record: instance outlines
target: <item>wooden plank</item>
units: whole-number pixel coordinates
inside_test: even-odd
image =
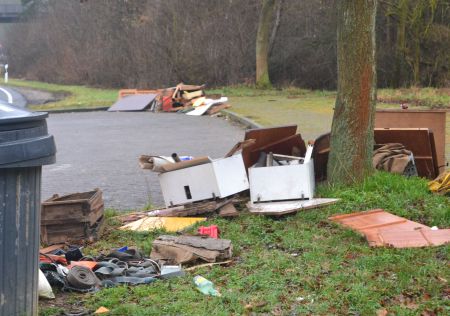
[[[443,110],[377,110],[375,118],[375,128],[428,128],[433,131],[437,157],[437,165],[439,168],[439,172],[443,172],[445,169],[446,158],[445,157],[446,135],[446,115],[447,111]]]
[[[249,202],[247,205],[250,213],[262,215],[276,216],[280,216],[288,214],[295,213],[299,211],[312,209],[322,207],[336,203],[341,199],[325,198],[313,198],[315,199],[300,201],[273,202],[267,203],[253,203]]]
[[[430,159],[420,159],[416,161],[416,165],[419,176],[433,179],[438,176],[438,169],[435,163],[437,159],[437,155],[434,146],[434,138],[432,141],[432,136],[428,128],[376,128],[374,134],[375,142],[376,144],[397,143],[403,144],[407,150],[410,150],[414,156],[425,157],[433,157]]]
[[[297,125],[287,125],[285,126],[281,126],[266,128],[250,129],[245,132],[244,140],[255,139],[255,144],[244,149],[242,152],[243,159],[246,170],[254,164],[255,164],[258,158],[258,154],[251,154],[259,148],[263,147],[267,145],[275,143],[279,141],[295,134],[297,129]]]

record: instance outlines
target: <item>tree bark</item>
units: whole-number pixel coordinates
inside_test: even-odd
[[[375,38],[375,25],[377,0],[340,0],[338,8],[337,46],[338,83],[338,89],[333,118],[330,145],[330,153],[328,165],[328,173],[330,182],[334,184],[340,183],[349,184],[360,181],[373,171],[372,160],[374,139],[373,134],[375,108],[376,102]]]
[[[256,42],[256,86],[260,88],[267,88],[271,87],[271,83],[269,77],[268,66],[269,48],[270,31],[273,18],[273,13],[275,5],[275,0],[262,0],[262,8],[259,19],[257,35]]]

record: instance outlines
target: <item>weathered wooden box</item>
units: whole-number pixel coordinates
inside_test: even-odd
[[[79,240],[83,239],[90,240],[95,240],[98,236],[103,220],[104,205],[101,190],[97,189],[87,192],[77,193],[61,196],[55,195],[42,203],[41,212],[41,241],[46,244],[65,242],[69,240]]]

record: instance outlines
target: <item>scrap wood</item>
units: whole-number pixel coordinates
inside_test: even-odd
[[[183,98],[187,100],[191,100],[195,98],[201,97],[204,94],[202,90],[195,90],[197,91],[189,92],[183,91],[182,96]]]
[[[197,265],[184,269],[186,271],[190,271],[194,270],[198,268],[209,267],[216,265],[223,265],[228,264],[233,262],[233,260],[226,260],[228,261],[217,262],[201,264]]]
[[[383,245],[390,246],[396,248],[411,248],[416,247],[437,246],[445,244],[450,242],[450,229],[435,230],[427,229],[418,229],[414,230],[403,230],[399,231],[393,230],[383,230],[378,233],[378,235]]]
[[[205,101],[206,98],[204,97],[200,97],[194,100],[193,101],[192,106],[195,107],[201,106]]]
[[[337,203],[341,199],[327,198],[314,198],[310,200],[288,201],[278,202],[256,203],[248,202],[247,207],[250,213],[258,214],[262,215],[279,216],[287,214],[294,213],[299,211],[317,208]]]
[[[225,158],[230,157],[240,150],[241,150],[254,144],[257,141],[254,139],[246,139],[248,140],[241,141],[234,145],[228,153],[224,156]]]
[[[231,105],[227,104],[222,104],[214,106],[213,107],[206,111],[208,115],[213,115],[220,112],[221,111],[227,109],[231,107]]]
[[[253,154],[256,150],[260,148],[279,141],[291,136],[295,135],[297,129],[297,125],[288,125],[286,126],[281,126],[266,128],[259,128],[247,130],[245,133],[244,140],[251,139],[255,139],[255,144],[244,149],[242,152],[244,163],[246,170],[256,163],[259,157],[259,152]]]
[[[207,218],[200,218],[178,217],[146,217],[130,223],[120,227],[119,229],[123,230],[140,231],[153,231],[159,229],[164,229],[168,232],[175,232],[183,230],[193,225],[198,222],[205,221]]]
[[[61,249],[63,249],[66,245],[66,243],[59,243],[57,244],[51,245],[47,247],[41,248],[40,248],[39,252],[42,254],[50,254],[56,250]]]
[[[181,217],[197,215],[212,213],[218,210],[220,210],[228,204],[239,200],[233,199],[226,199],[221,200],[209,201],[201,201],[183,205],[179,206],[166,208],[162,209],[156,209],[144,212],[136,213],[132,213],[142,217],[135,219],[139,219],[147,216],[164,217]]]
[[[219,210],[219,217],[236,217],[240,215],[236,208],[234,206],[232,202],[229,202],[221,207]]]
[[[392,214],[380,209],[375,210],[339,215],[330,217],[329,219],[342,225],[353,229],[359,232],[366,237],[370,246],[389,246],[397,248],[421,247],[428,246],[435,246],[450,242],[450,229],[434,231],[428,226],[415,222],[406,219]]]
[[[120,215],[116,217],[114,218],[116,218],[123,224],[136,221],[145,217],[148,216],[147,212],[136,212],[132,213],[128,213],[124,215]]]
[[[160,167],[162,171],[160,172],[168,172],[172,171],[186,168],[199,165],[204,164],[211,162],[211,158],[210,158],[206,156],[202,157],[199,157],[189,160],[179,162],[175,163],[161,165]]]
[[[178,264],[196,261],[198,259],[208,262],[215,262],[230,259],[232,255],[232,245],[230,240],[222,239],[208,238],[196,236],[177,236],[161,235],[153,243],[150,258],[154,260],[160,260]]]
[[[149,107],[158,95],[154,94],[135,94],[133,95],[129,95],[119,99],[110,107],[109,106],[108,111],[142,111]]]
[[[197,106],[194,110],[187,113],[185,114],[189,115],[200,116],[202,115],[212,107],[212,106],[228,102],[228,98],[226,97],[220,97],[222,98],[216,100],[210,99],[205,99],[203,105],[199,106]]]

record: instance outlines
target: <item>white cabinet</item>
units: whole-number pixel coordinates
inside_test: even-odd
[[[249,184],[241,154],[230,157],[212,160],[212,162],[159,174],[159,179],[165,203],[167,207],[185,204],[198,201],[216,198],[223,198],[240,192],[249,189]]]
[[[262,202],[305,199],[312,199],[314,196],[315,185],[313,159],[303,164],[263,167],[253,167],[249,168],[250,196],[252,202]]]

